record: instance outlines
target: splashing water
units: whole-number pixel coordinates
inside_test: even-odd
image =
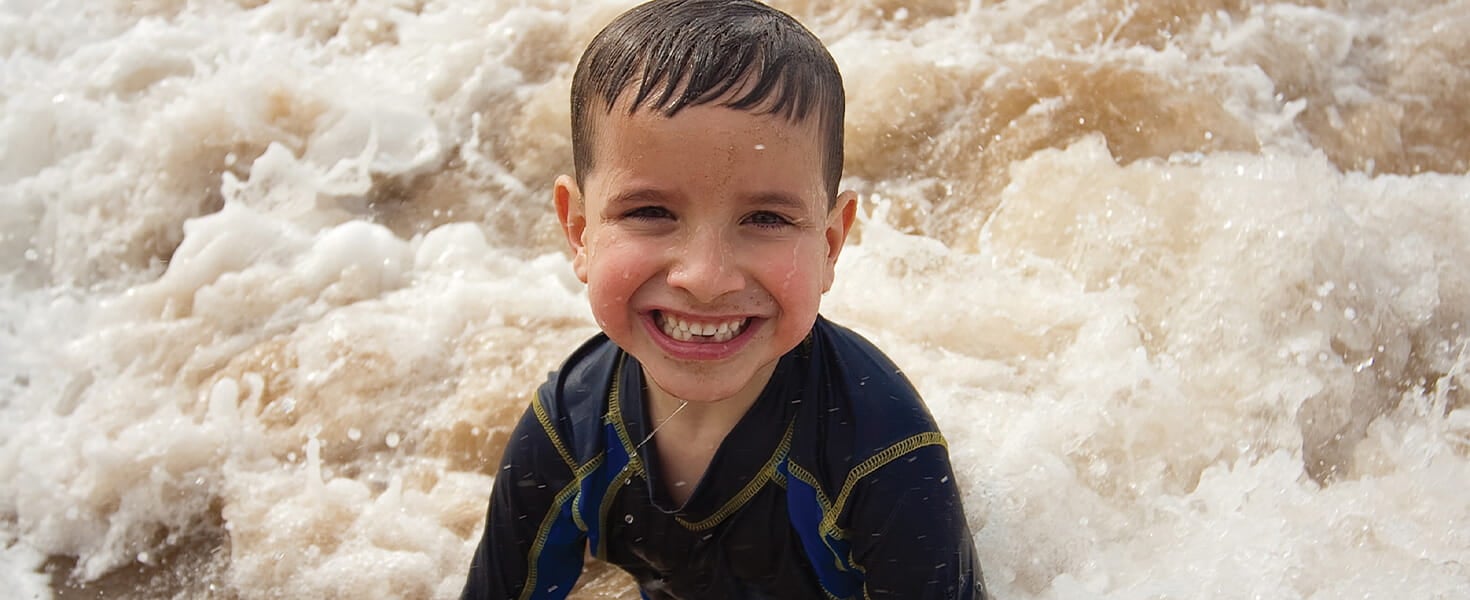
[[[875,339],[914,380],[946,432],[988,583],[1001,598],[1464,598],[1470,586],[1470,394],[1470,266],[1470,10],[1462,1],[1422,2],[795,0],[779,2],[828,42],[849,86],[847,185],[862,193],[865,213],[823,311]],[[0,477],[0,585],[24,597],[454,597],[466,570],[501,447],[535,386],[596,325],[557,241],[547,189],[570,165],[566,92],[577,52],[627,1],[242,0],[97,2],[0,1]],[[625,577],[594,566],[574,598],[636,598]]]

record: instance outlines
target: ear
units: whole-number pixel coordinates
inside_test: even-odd
[[[825,233],[827,245],[827,252],[822,291],[829,291],[834,281],[836,262],[854,222],[857,209],[857,194],[853,191],[849,190],[841,193],[838,197],[828,216],[828,221]]]
[[[579,187],[573,177],[561,174],[554,182],[554,203],[560,226],[573,254],[573,267],[577,278],[585,284],[588,279],[588,251],[584,237],[586,233],[586,219],[585,210]]]

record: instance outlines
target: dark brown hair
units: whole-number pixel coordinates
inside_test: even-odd
[[[686,107],[716,102],[729,108],[778,115],[796,124],[816,115],[825,146],[824,175],[830,202],[835,202],[843,164],[843,128],[845,98],[841,76],[829,52],[814,35],[786,13],[752,0],[655,0],[626,11],[594,37],[579,62],[572,82],[571,105],[575,176],[580,185],[594,164],[592,111],[599,108],[609,114],[623,92],[634,90],[630,112],[653,109],[670,118]]]

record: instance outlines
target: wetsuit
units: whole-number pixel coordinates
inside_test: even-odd
[[[493,487],[484,535],[474,557],[462,598],[565,598],[580,574],[585,550],[633,574],[645,599],[867,598],[984,599],[982,578],[943,439],[911,384],[883,354],[859,335],[819,318],[807,340],[781,358],[761,396],[726,437],[688,501],[679,507],[664,489],[653,443],[637,448],[652,426],[645,414],[642,373],[637,361],[601,334],[585,344],[544,385],[512,435]]]

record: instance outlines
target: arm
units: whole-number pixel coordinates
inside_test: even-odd
[[[855,482],[849,502],[848,530],[853,559],[865,572],[865,597],[873,599],[982,600],[986,598],[981,572],[946,449],[943,445],[935,444],[917,448],[887,463]]]
[[[558,450],[554,431],[544,427],[529,407],[512,434],[493,485],[484,533],[475,554],[461,599],[509,600],[514,599],[565,599],[581,572],[586,535],[576,527],[571,516],[571,503],[577,484],[572,467]]]

